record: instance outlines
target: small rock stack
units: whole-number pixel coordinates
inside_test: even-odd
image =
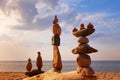
[[[38,69],[33,69],[31,72],[32,67],[32,63],[30,57],[28,60],[28,64],[27,62],[26,68],[27,72],[25,72],[25,75],[30,76],[32,76],[43,73],[45,72],[41,70],[43,63],[42,62],[42,58],[40,52],[37,52],[38,55],[36,61],[36,65]]]
[[[42,61],[41,54],[40,52],[37,52],[38,55],[36,61],[36,65],[39,71],[41,71],[41,69],[43,65]]]
[[[76,37],[78,38],[78,43],[79,43],[78,47],[74,48],[72,51],[72,53],[77,54],[78,54],[78,56],[76,60],[77,66],[78,64],[77,71],[81,76],[85,78],[86,77],[87,78],[88,77],[92,77],[94,73],[94,70],[90,67],[91,63],[91,59],[89,55],[88,54],[95,52],[97,52],[97,50],[91,47],[87,44],[89,41],[89,39],[85,36],[88,36],[95,32],[94,26],[90,23],[87,25],[87,28],[84,27],[84,24],[80,24],[80,29],[79,30],[75,28],[73,29],[72,34]]]
[[[26,66],[26,69],[29,73],[31,71],[32,67],[32,63],[30,58],[29,57],[28,62]]]
[[[52,37],[53,53],[53,68],[55,72],[61,72],[62,66],[61,56],[59,50],[58,46],[60,46],[60,39],[61,31],[61,27],[59,26],[57,16],[55,16],[53,22],[51,23],[53,23],[52,27],[52,31],[54,35]]]

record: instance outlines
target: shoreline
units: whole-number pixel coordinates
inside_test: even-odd
[[[27,76],[23,73],[25,72],[0,72],[0,80],[21,80],[25,78],[27,78]],[[120,80],[120,72],[95,72],[95,76],[97,76],[97,80]]]

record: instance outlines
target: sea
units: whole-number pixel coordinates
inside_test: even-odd
[[[120,72],[120,61],[92,61],[91,66],[95,71],[96,72]],[[26,72],[26,67],[27,61],[0,61],[0,72]],[[62,62],[63,64],[62,72],[71,71],[72,71],[76,70],[77,66],[76,62],[74,61],[64,61]],[[52,61],[43,61],[43,65],[42,70],[45,71],[46,71],[52,68]],[[32,69],[37,69],[36,64],[36,62],[34,61],[32,61]]]

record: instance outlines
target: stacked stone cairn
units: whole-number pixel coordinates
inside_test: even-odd
[[[41,56],[40,52],[37,52],[38,55],[36,61],[36,65],[38,69],[33,69],[31,72],[32,67],[32,63],[30,57],[28,60],[28,64],[27,62],[26,68],[27,72],[24,73],[28,76],[32,76],[43,73],[45,72],[41,70],[42,66],[43,65]]]
[[[60,46],[60,41],[61,29],[60,24],[59,26],[57,16],[55,16],[53,22],[51,23],[53,23],[52,27],[52,31],[54,35],[52,37],[53,53],[53,70],[56,72],[61,72],[62,66],[61,56],[59,50],[58,46]]]
[[[95,52],[97,52],[97,50],[88,45],[89,39],[85,36],[88,36],[95,32],[94,26],[90,23],[87,25],[87,28],[84,27],[84,24],[80,24],[80,29],[79,30],[75,28],[73,29],[72,34],[76,37],[78,38],[78,43],[79,43],[78,47],[74,48],[72,51],[73,54],[78,54],[78,56],[76,60],[77,66],[78,64],[77,71],[80,75],[81,76],[84,78],[91,77],[93,76],[94,72],[94,70],[90,67],[91,63],[91,59],[89,55],[88,54]],[[96,80],[95,78],[94,80]]]
[[[31,71],[32,67],[31,59],[29,57],[28,62],[26,66],[26,69],[29,73]]]

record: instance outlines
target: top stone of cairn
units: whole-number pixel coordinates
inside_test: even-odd
[[[61,35],[61,28],[59,24],[58,25],[58,21],[57,16],[55,16],[53,21],[52,24],[53,22],[52,31],[54,35]]]
[[[87,28],[84,28],[84,24],[81,24],[80,26],[80,30],[79,30],[75,28],[73,29],[72,34],[77,37],[84,36],[88,36],[95,32],[94,26],[90,23],[87,25]]]

